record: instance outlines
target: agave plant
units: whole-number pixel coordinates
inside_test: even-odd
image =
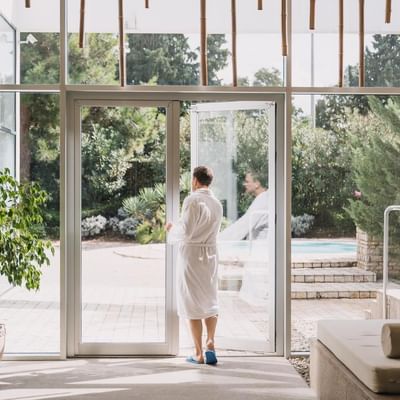
[[[140,191],[138,196],[140,200],[144,205],[146,209],[151,209],[149,210],[153,211],[157,210],[160,205],[160,193],[154,188],[142,188]],[[162,198],[162,202],[164,202],[164,195]]]
[[[138,196],[134,196],[136,197],[130,197],[124,200],[123,203],[123,209],[126,213],[128,216],[138,218],[143,217],[146,210],[146,206],[142,198]]]
[[[161,204],[165,203],[166,191],[166,187],[165,183],[157,183],[154,188],[159,204]]]
[[[137,196],[128,198],[123,201],[123,209],[128,216],[136,219],[139,223],[136,229],[136,239],[139,243],[146,244],[152,242],[163,242],[165,239],[165,233],[164,229],[166,210],[165,203],[166,191],[166,187],[165,183],[158,183],[153,187],[142,188]],[[191,191],[191,176],[190,172],[185,172],[180,179],[181,196],[185,196]]]

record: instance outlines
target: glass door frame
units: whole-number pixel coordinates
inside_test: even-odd
[[[275,297],[276,283],[276,263],[275,258],[276,240],[276,218],[272,217],[276,215],[275,193],[276,183],[276,147],[277,125],[275,120],[277,112],[277,103],[273,101],[235,101],[221,102],[207,102],[195,104],[192,108],[191,123],[191,161],[192,169],[199,163],[198,158],[199,158],[198,137],[200,128],[199,123],[199,114],[203,112],[212,112],[258,110],[265,110],[270,118],[267,135],[268,145],[268,189],[271,197],[275,200],[269,204],[269,228],[273,226],[273,235],[268,236],[267,248],[269,253],[268,261],[268,265],[274,268],[269,268],[268,279],[269,294],[272,292],[272,296],[268,296],[268,331],[268,343],[263,340],[250,338],[234,340],[236,338],[223,338],[224,342],[229,343],[229,349],[236,350],[262,352],[267,354],[276,352],[275,344],[276,338],[275,334],[276,310]],[[267,105],[271,105],[270,109]],[[272,128],[270,125],[272,120]]]
[[[269,93],[237,91],[174,91],[165,89],[158,91],[136,91],[100,90],[74,91],[71,86],[66,93],[66,132],[64,146],[65,195],[62,201],[62,207],[65,211],[65,232],[64,255],[66,264],[66,287],[64,305],[66,318],[62,323],[67,357],[86,355],[176,355],[179,348],[179,326],[176,314],[176,302],[173,288],[174,284],[173,267],[176,251],[170,251],[167,261],[167,270],[173,271],[166,279],[170,286],[171,299],[167,299],[166,321],[173,321],[170,328],[166,328],[166,342],[160,347],[155,343],[129,344],[129,352],[124,344],[120,349],[105,344],[83,347],[77,344],[77,310],[80,306],[76,293],[79,282],[77,273],[80,269],[80,166],[80,133],[80,126],[75,126],[79,116],[78,110],[81,105],[111,104],[145,106],[163,106],[168,105],[167,118],[167,185],[170,189],[170,194],[167,198],[167,211],[169,203],[170,215],[175,222],[179,215],[179,122],[181,101],[209,102],[218,101],[263,101],[276,103],[275,170],[275,201],[276,205],[275,216],[275,324],[275,352],[269,354],[283,356],[287,345],[288,329],[287,319],[290,312],[290,299],[285,293],[289,271],[286,265],[286,252],[285,247],[287,232],[286,224],[285,191],[286,162],[285,131],[285,106],[286,96],[282,93]]]
[[[165,342],[138,342],[120,343],[98,342],[82,342],[82,261],[80,228],[81,222],[81,108],[93,106],[114,107],[162,107],[166,109],[166,210],[169,220],[176,220],[179,212],[179,160],[176,156],[179,152],[179,135],[174,134],[179,131],[179,125],[175,126],[174,122],[179,123],[179,119],[174,116],[176,112],[179,118],[179,102],[175,101],[151,100],[106,99],[102,94],[97,93],[89,98],[79,95],[68,100],[69,109],[72,113],[68,119],[70,129],[67,130],[67,143],[73,156],[73,164],[67,169],[72,175],[70,181],[74,190],[73,207],[73,221],[71,227],[73,231],[73,244],[70,250],[70,256],[74,260],[72,264],[68,262],[69,267],[67,273],[68,281],[68,309],[67,356],[115,355],[172,355],[177,354],[179,346],[178,342],[179,322],[176,312],[175,296],[173,294],[175,289],[174,260],[176,252],[172,245],[166,244],[165,273]]]

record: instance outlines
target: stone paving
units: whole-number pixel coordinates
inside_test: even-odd
[[[164,286],[164,246],[135,246],[125,243],[92,242],[83,243],[83,271],[82,276],[83,288],[83,338],[88,341],[108,341],[112,342],[162,340],[164,336]],[[32,293],[20,288],[10,288],[7,282],[0,280],[0,321],[6,322],[7,330],[6,351],[10,353],[57,353],[59,349],[59,248],[50,268],[46,268],[43,277],[40,292]],[[220,346],[228,353],[240,348],[244,351],[259,351],[257,344],[267,340],[269,323],[266,304],[252,304],[242,298],[237,290],[221,290],[220,294],[221,314],[217,333]],[[307,349],[308,338],[314,336],[316,321],[321,318],[366,318],[363,310],[369,307],[371,300],[358,299],[344,300],[296,300],[292,302],[293,336],[293,346],[294,350]],[[191,342],[186,326],[182,323],[180,327],[180,341],[182,352],[187,352]],[[250,344],[247,338],[251,338],[255,345]],[[237,345],[232,345],[236,339]]]
[[[292,299],[319,299],[330,298],[334,299],[347,298],[353,299],[364,298],[376,298],[376,290],[382,287],[382,283],[376,282],[355,282],[351,283],[292,283]]]
[[[296,300],[292,301],[292,351],[309,351],[310,345],[310,339],[316,337],[317,325],[318,320],[329,319],[365,319],[369,318],[370,311],[374,306],[376,300],[370,299],[319,299],[317,300]]]
[[[331,267],[329,268],[318,268],[317,270],[314,268],[294,268],[292,271],[292,282],[301,283],[334,283],[357,282],[376,282],[376,275],[375,273],[358,268],[350,267],[335,268]]]

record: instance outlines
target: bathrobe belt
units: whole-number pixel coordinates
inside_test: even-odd
[[[207,243],[191,242],[185,241],[181,243],[186,246],[197,247],[205,247],[207,248],[212,247],[216,247],[217,245],[217,243],[216,242],[212,243]]]

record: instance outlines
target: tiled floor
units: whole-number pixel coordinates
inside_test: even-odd
[[[42,362],[1,362],[0,375],[0,400],[78,399],[83,400],[133,400],[137,399],[166,400],[182,400],[186,399],[197,400],[220,400],[224,399],[237,400],[247,399],[258,400],[312,400],[316,397],[286,359],[275,357],[220,357],[217,366],[187,364],[183,358],[111,359],[77,359],[64,361]]]
[[[165,287],[163,246],[149,246],[136,249],[130,244],[117,244],[88,242],[84,245],[83,260],[83,337],[89,341],[109,341],[114,342],[152,340],[162,340],[164,336],[164,299]],[[59,352],[59,254],[58,249],[51,266],[45,270],[40,291],[36,293],[30,293],[20,288],[11,288],[4,280],[0,280],[0,319],[6,323],[7,329],[6,351],[11,353],[20,352]],[[231,339],[241,339],[244,344],[249,337],[255,342],[246,349],[257,350],[257,342],[264,342],[268,337],[268,309],[267,302],[260,301],[255,303],[243,298],[239,291],[220,291],[221,312],[217,334],[220,345],[229,352],[233,348]],[[363,309],[369,307],[369,300],[294,300],[292,304],[294,346],[303,349],[307,347],[308,337],[315,335],[315,320],[322,318],[364,318]],[[186,353],[191,343],[185,324],[181,324],[180,339],[182,353]]]

